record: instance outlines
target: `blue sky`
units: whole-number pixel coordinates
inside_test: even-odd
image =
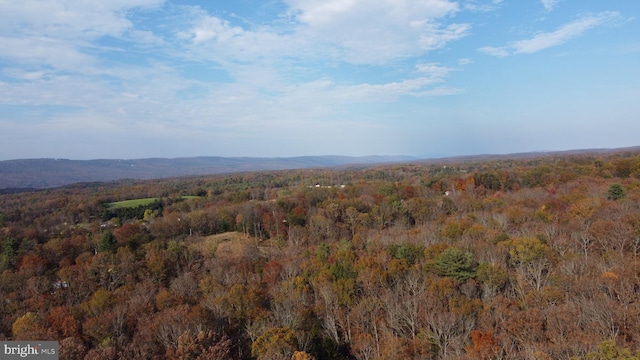
[[[44,157],[74,159],[215,156],[285,157],[307,155],[390,155],[439,156],[640,146],[640,2],[629,0],[240,0],[229,1],[163,0],[46,0],[0,1],[0,160]]]

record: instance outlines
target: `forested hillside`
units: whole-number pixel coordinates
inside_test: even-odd
[[[168,159],[160,158],[120,160],[116,159],[90,160],[44,159],[8,160],[0,162],[0,193],[15,191],[26,188],[36,189],[58,187],[81,182],[101,182],[125,179],[135,179],[139,180],[200,175],[267,170],[297,169],[359,164],[375,164],[416,160],[406,156],[373,156],[359,157],[337,156],[303,156],[286,158],[216,157],[199,157]]]
[[[640,152],[622,152],[428,164],[389,165],[357,170],[291,170],[121,183],[99,183],[0,196],[0,340],[59,340],[62,359],[632,359],[640,347]]]

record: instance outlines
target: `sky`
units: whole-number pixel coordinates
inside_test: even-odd
[[[635,0],[133,0],[0,0],[0,160],[36,158],[86,159],[212,156],[288,157],[314,155],[404,155],[434,157],[640,146],[640,2]]]

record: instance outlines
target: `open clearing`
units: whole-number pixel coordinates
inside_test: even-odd
[[[121,201],[109,203],[105,203],[106,207],[114,209],[123,208],[134,208],[140,206],[146,206],[156,201],[158,201],[161,199],[156,197],[157,198],[144,198],[128,200]],[[180,199],[186,200],[197,199],[201,196],[181,196]]]
[[[136,199],[120,201],[111,203],[107,203],[106,206],[113,209],[122,208],[132,208],[140,206],[145,206],[159,200],[159,198],[142,198],[140,199]]]
[[[245,256],[248,252],[255,251],[256,248],[252,238],[240,232],[227,232],[219,234],[207,236],[202,238],[193,245],[202,252],[210,256],[214,256],[226,258],[237,258]]]

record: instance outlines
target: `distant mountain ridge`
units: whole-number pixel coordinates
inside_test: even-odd
[[[483,154],[451,157],[375,156],[353,157],[336,155],[263,158],[251,157],[204,157],[132,159],[128,160],[110,159],[91,160],[39,159],[10,160],[0,161],[0,193],[20,192],[26,189],[43,189],[64,186],[79,183],[104,182],[127,179],[142,180],[197,175],[207,175],[268,170],[280,170],[372,165],[388,163],[401,163],[444,164],[454,162],[481,161],[505,159],[519,159],[563,155],[578,155],[635,152],[640,151],[640,146],[619,148],[582,149],[559,151],[542,151],[506,154]]]
[[[359,165],[415,161],[419,158],[408,156],[368,156],[360,157],[338,156],[301,156],[284,158],[221,157],[155,158],[123,160],[111,159],[88,160],[48,159],[33,159],[0,161],[0,189],[40,189],[56,187],[85,182],[103,182],[124,179],[134,179],[138,180],[197,175],[205,175],[266,170],[278,170],[315,168],[350,165]]]

